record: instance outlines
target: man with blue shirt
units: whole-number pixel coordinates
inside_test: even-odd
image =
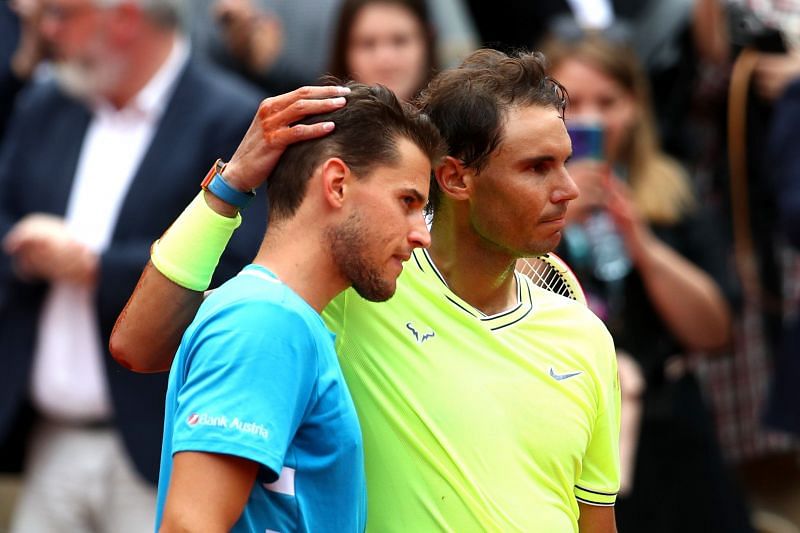
[[[268,186],[269,228],[254,262],[208,297],[184,335],[170,372],[158,496],[157,525],[162,531],[363,531],[366,511],[362,440],[358,419],[338,364],[333,337],[318,315],[331,299],[349,286],[370,301],[383,301],[393,295],[403,263],[415,248],[429,246],[430,238],[422,212],[427,200],[431,166],[444,152],[439,134],[426,117],[401,104],[386,88],[351,84],[337,101],[300,99],[303,113],[314,107],[337,105],[338,109],[306,119],[307,128],[336,128],[331,134],[290,146],[277,162]],[[215,202],[214,196],[242,208],[250,195],[233,190],[225,182],[226,169],[235,176],[240,159],[254,138],[261,143],[263,110],[283,103],[268,98],[228,167],[214,166],[203,186],[214,195],[200,195],[194,202]],[[170,241],[170,231],[155,245],[154,258],[159,257],[159,249],[185,245]],[[193,253],[202,253],[202,243],[191,243]]]

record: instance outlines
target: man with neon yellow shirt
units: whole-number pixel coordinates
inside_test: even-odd
[[[347,290],[326,308],[325,319],[336,335],[337,352],[359,415],[364,441],[368,496],[368,529],[376,531],[571,531],[608,533],[615,531],[613,505],[618,487],[619,395],[613,344],[605,328],[584,306],[540,289],[514,271],[515,259],[550,251],[559,243],[568,201],[577,197],[577,188],[564,167],[572,149],[563,122],[564,92],[545,75],[542,56],[527,53],[514,58],[486,50],[474,53],[461,67],[441,73],[423,95],[422,105],[450,145],[450,156],[436,169],[430,195],[435,212],[430,251],[416,251],[400,276],[395,297],[385,304],[368,304]],[[177,338],[195,310],[202,293],[181,288],[149,265],[111,343],[117,358],[137,370],[154,371],[168,367]],[[270,166],[256,164],[258,149],[239,150],[225,174],[242,191],[260,183]],[[275,154],[291,136],[291,124],[276,113],[272,121],[265,120],[262,154]],[[192,270],[196,265],[153,257],[163,272],[174,266]],[[199,227],[183,237],[202,235]]]

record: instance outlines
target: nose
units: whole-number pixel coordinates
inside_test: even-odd
[[[566,167],[562,167],[562,178],[560,184],[554,191],[553,198],[553,203],[558,203],[576,199],[579,195],[579,188],[569,173]]]
[[[416,217],[408,235],[408,240],[413,248],[428,248],[431,243],[431,236],[423,213]]]

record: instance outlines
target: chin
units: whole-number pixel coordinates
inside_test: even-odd
[[[558,246],[562,237],[560,231],[545,241],[539,241],[531,244],[527,249],[520,257],[534,257],[553,252]]]
[[[540,253],[546,253],[551,252],[557,248],[560,243],[562,239],[562,231],[559,230],[552,235],[545,241],[541,243],[541,247],[545,249]]]
[[[560,243],[562,239],[562,231],[557,231],[554,235],[551,240],[551,245],[549,248],[548,252],[555,250],[555,248],[557,248]]]
[[[95,95],[96,91],[95,83],[93,83],[91,75],[83,68],[78,65],[67,62],[53,64],[53,72],[57,83],[64,92],[73,97],[79,99],[88,98]]]
[[[374,278],[368,283],[354,283],[353,286],[354,290],[363,298],[372,302],[381,302],[386,301],[392,297],[396,290],[396,280],[389,281],[385,280],[380,280],[380,282]]]

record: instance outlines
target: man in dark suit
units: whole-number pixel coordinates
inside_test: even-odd
[[[178,31],[176,0],[44,0],[40,30],[53,52],[56,83],[34,84],[20,95],[0,153],[0,228],[5,254],[0,254],[0,342],[3,371],[0,375],[0,454],[6,460],[13,442],[24,442],[26,456],[23,486],[14,522],[14,531],[152,531],[166,383],[166,375],[138,375],[121,368],[107,356],[109,333],[149,256],[149,247],[194,195],[214,158],[231,156],[258,106],[258,96],[223,74],[190,60],[188,45]],[[225,279],[250,260],[263,234],[267,214],[264,199],[251,203],[254,214],[237,234],[238,248],[222,260]]]

